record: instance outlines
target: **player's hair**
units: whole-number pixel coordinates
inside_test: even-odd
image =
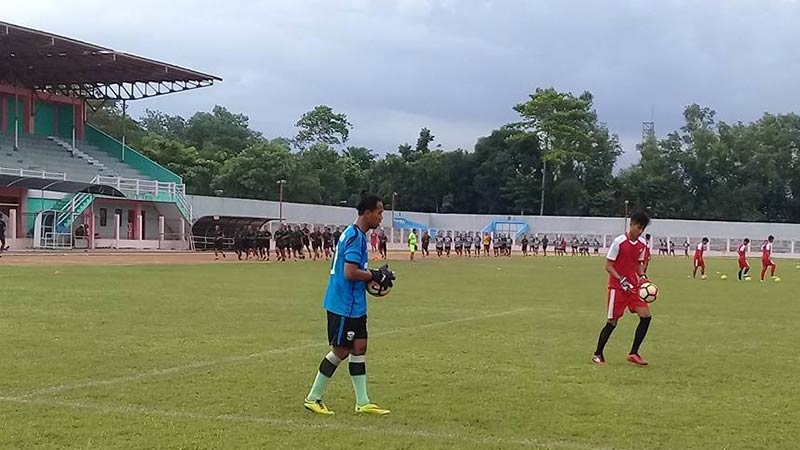
[[[650,220],[649,216],[645,213],[640,211],[641,212],[634,212],[631,216],[631,223],[635,223],[641,225],[645,229],[649,224]]]
[[[702,240],[702,242],[709,242],[709,238],[705,237],[703,237]]]
[[[367,211],[371,211],[377,209],[378,203],[382,203],[382,199],[376,195],[365,195],[360,201],[357,206],[358,215],[361,216]]]
[[[744,241],[745,243],[749,243],[750,241],[750,239],[749,238],[745,238]]]
[[[771,242],[774,241],[774,237],[773,235],[769,235],[768,240],[769,241]]]
[[[645,238],[649,241],[651,238],[651,234],[647,233],[645,236]]]

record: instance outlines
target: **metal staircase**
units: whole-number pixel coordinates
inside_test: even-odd
[[[74,240],[72,226],[76,218],[80,216],[94,200],[94,195],[80,192],[63,198],[50,209],[39,212],[36,217],[34,227],[34,248],[57,249],[73,248]]]

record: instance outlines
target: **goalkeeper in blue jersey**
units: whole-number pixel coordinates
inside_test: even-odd
[[[339,365],[349,358],[348,366],[356,397],[355,413],[383,415],[391,412],[371,402],[367,394],[365,361],[367,348],[367,313],[366,284],[374,282],[384,287],[391,287],[394,276],[387,266],[372,270],[368,270],[367,232],[378,227],[382,221],[383,203],[378,196],[367,196],[362,199],[357,208],[359,216],[355,223],[347,227],[336,244],[336,249],[323,306],[327,313],[328,339],[332,349],[323,359],[311,389],[304,401],[304,407],[312,412],[325,415],[335,414],[322,401],[323,391]]]

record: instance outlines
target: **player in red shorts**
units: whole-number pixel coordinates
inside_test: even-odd
[[[705,271],[704,252],[708,250],[708,246],[709,240],[707,237],[704,237],[701,242],[697,245],[694,256],[693,265],[693,273],[692,277],[695,278],[698,268],[701,270],[701,277],[705,275]]]
[[[738,279],[741,281],[743,278],[748,276],[750,267],[748,261],[746,257],[746,252],[750,242],[749,238],[745,238],[739,246],[737,250],[738,258],[739,271],[738,272]]]
[[[645,241],[640,237],[651,219],[644,213],[638,212],[632,215],[628,232],[619,236],[612,242],[607,255],[606,270],[609,274],[608,291],[607,321],[599,336],[597,347],[592,356],[592,362],[599,364],[607,363],[602,352],[616,326],[618,320],[624,313],[626,309],[637,314],[641,318],[636,330],[632,347],[627,358],[628,361],[638,365],[645,365],[649,364],[639,354],[639,349],[646,335],[651,320],[651,316],[648,304],[639,298],[638,289],[641,282],[647,279],[644,269],[645,265],[646,247]]]
[[[761,282],[764,282],[766,272],[769,267],[771,270],[770,276],[773,277],[775,276],[776,267],[775,263],[771,260],[772,245],[774,241],[774,236],[770,235],[767,240],[763,243],[761,247],[762,253],[762,261]]]

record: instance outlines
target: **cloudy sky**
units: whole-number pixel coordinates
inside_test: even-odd
[[[225,81],[211,88],[136,102],[133,114],[149,108],[187,116],[218,104],[249,115],[252,126],[268,136],[293,136],[296,118],[316,105],[325,104],[347,114],[354,127],[350,143],[369,147],[383,153],[404,142],[414,142],[421,126],[429,127],[442,147],[472,149],[477,138],[516,118],[511,108],[539,86],[576,92],[593,91],[599,116],[619,136],[626,151],[621,166],[636,160],[635,144],[641,137],[641,122],[649,119],[653,110],[659,136],[680,127],[682,108],[693,101],[716,109],[722,121],[750,121],[766,112],[793,112],[800,103],[800,0],[705,0],[701,1],[565,0],[285,0],[277,1],[255,0],[141,0],[119,7],[100,0],[4,0],[0,20],[36,28],[219,75]]]

